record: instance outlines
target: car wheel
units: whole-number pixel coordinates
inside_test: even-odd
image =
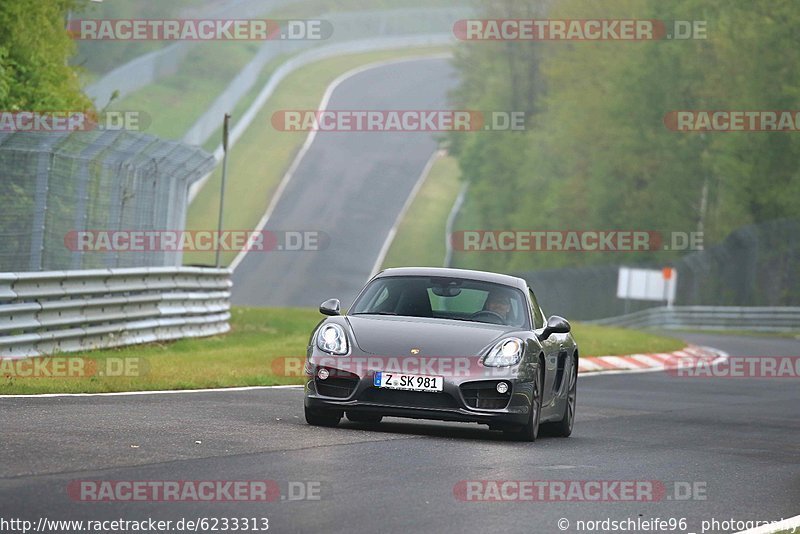
[[[307,424],[315,426],[334,427],[338,425],[342,417],[342,412],[322,410],[314,410],[307,407],[305,409],[305,417]]]
[[[524,425],[521,429],[509,430],[505,432],[508,438],[520,441],[533,442],[538,438],[542,401],[543,374],[544,368],[540,365],[534,381],[533,395],[528,423]]]
[[[381,422],[383,416],[370,414],[347,412],[346,414],[348,421],[354,422],[376,424]]]
[[[567,395],[567,401],[565,404],[564,415],[561,421],[552,423],[546,425],[548,434],[559,437],[569,437],[573,431],[576,405],[577,378],[577,361],[573,358],[573,369],[571,370],[569,387]]]

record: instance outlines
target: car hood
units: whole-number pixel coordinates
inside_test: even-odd
[[[474,356],[481,355],[483,350],[494,341],[515,330],[504,326],[452,320],[386,316],[348,316],[357,346],[366,353],[384,356],[409,356],[412,349],[419,349],[418,356]]]

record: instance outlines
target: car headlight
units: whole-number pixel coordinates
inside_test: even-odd
[[[524,344],[521,339],[512,337],[504,339],[494,346],[483,360],[483,364],[490,367],[502,367],[515,365],[521,360],[524,348]]]
[[[349,350],[347,338],[343,328],[334,322],[323,326],[319,330],[316,337],[317,347],[321,350],[328,353],[338,355],[343,355],[347,354]]]

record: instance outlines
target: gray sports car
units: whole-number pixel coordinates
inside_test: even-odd
[[[336,426],[345,413],[350,421],[376,424],[385,416],[483,423],[516,439],[534,442],[541,427],[552,435],[570,436],[575,414],[578,360],[578,349],[566,320],[555,315],[546,320],[533,292],[523,279],[494,273],[443,268],[398,268],[382,271],[367,283],[346,315],[341,315],[339,301],[333,298],[320,305],[320,311],[327,316],[312,333],[307,351],[305,397],[305,418],[310,425]]]

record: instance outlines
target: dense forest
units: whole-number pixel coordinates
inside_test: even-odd
[[[457,226],[462,229],[624,229],[691,232],[703,229],[707,247],[722,240],[735,229],[747,225],[800,214],[800,132],[677,132],[665,126],[665,115],[676,110],[799,110],[800,76],[800,10],[794,0],[610,0],[600,1],[562,0],[549,3],[511,0],[484,2],[479,16],[494,19],[612,19],[703,20],[707,25],[706,39],[631,41],[465,41],[458,45],[456,63],[463,81],[453,96],[456,106],[465,109],[526,111],[528,124],[524,132],[453,133],[450,137],[451,151],[458,157],[464,178],[471,186]],[[609,258],[608,254],[521,254],[496,252],[461,257],[469,266],[517,271],[569,265],[654,259],[652,253]]]

